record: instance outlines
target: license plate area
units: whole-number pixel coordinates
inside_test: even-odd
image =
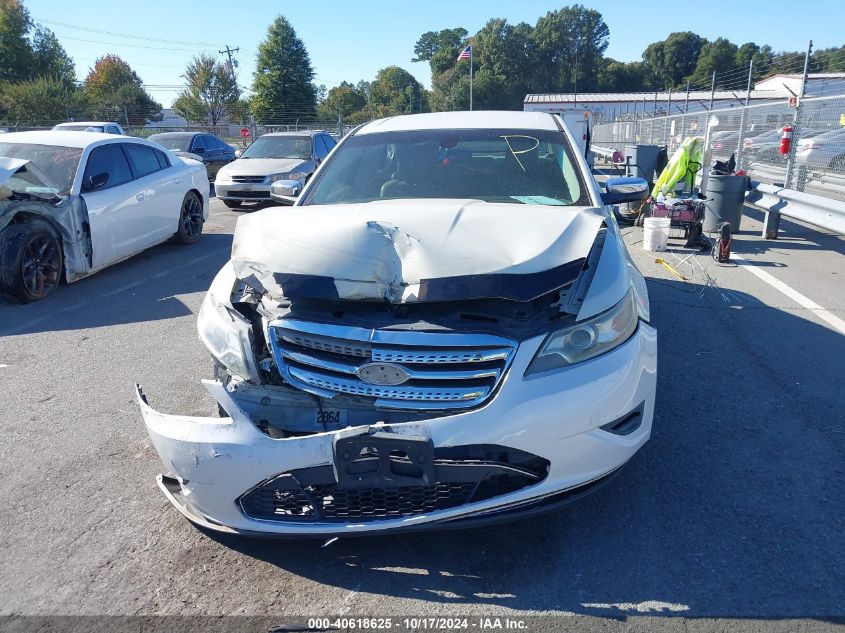
[[[430,438],[381,432],[339,438],[335,440],[334,451],[336,476],[339,487],[350,489],[430,485],[434,480],[434,452],[433,443]]]

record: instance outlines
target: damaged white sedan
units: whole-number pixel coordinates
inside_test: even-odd
[[[204,383],[221,408],[221,418],[176,416],[154,411],[139,387],[138,398],[149,435],[167,470],[158,483],[171,502],[190,520],[209,529],[242,534],[332,536],[465,526],[529,515],[579,499],[612,477],[650,437],[656,385],[656,330],[650,325],[646,284],[629,257],[608,204],[642,199],[648,190],[644,180],[609,180],[602,193],[558,117],[541,113],[479,112],[412,115],[371,122],[346,137],[320,168],[292,208],[267,209],[238,220],[231,260],[214,279],[198,317],[199,336],[214,357],[215,379]]]
[[[110,134],[74,131],[44,131],[4,134],[0,139],[0,293],[11,302],[24,303],[44,299],[55,291],[63,277],[69,284],[170,238],[189,245],[199,240],[208,212],[209,185],[203,164],[184,160],[149,141]]]

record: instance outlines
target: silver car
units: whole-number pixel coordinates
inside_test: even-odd
[[[216,196],[228,207],[235,208],[246,202],[270,202],[270,184],[280,180],[290,181],[296,195],[335,145],[334,139],[325,131],[271,133],[261,136],[243,152],[239,158],[220,169],[216,176],[215,185]]]

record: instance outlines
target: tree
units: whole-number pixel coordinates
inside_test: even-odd
[[[251,105],[254,116],[261,123],[289,123],[304,119],[313,119],[316,103],[316,89],[312,82],[314,75],[309,55],[304,45],[287,19],[279,15],[268,28],[266,39],[259,46],[253,85],[253,95]]]
[[[0,0],[0,81],[22,81],[31,77],[32,51],[28,36],[33,24],[28,12],[19,0]]]
[[[607,92],[640,92],[648,84],[649,72],[644,62],[634,62],[626,63],[605,57],[603,66],[599,71],[599,90]]]
[[[415,56],[412,62],[429,61],[432,74],[440,73],[454,66],[456,58],[462,48],[466,46],[468,32],[462,27],[447,29],[436,32],[428,31],[419,38],[414,47]]]
[[[72,109],[75,96],[73,89],[62,80],[57,78],[40,77],[36,79],[6,85],[0,95],[0,107],[5,113],[7,119],[10,123],[26,125],[52,125],[53,123],[67,120],[69,111]]]
[[[531,40],[531,26],[525,23],[510,26],[505,19],[494,18],[490,20],[473,38],[473,62],[477,70],[474,79],[474,107],[481,109],[520,109],[526,93],[532,90],[533,55],[534,51]],[[459,72],[469,73],[463,62]]]
[[[59,79],[70,87],[75,79],[75,71],[73,63],[53,33],[48,29],[35,25],[26,9],[19,0],[0,0],[0,81],[14,82],[28,80],[38,77],[54,77]]]
[[[380,70],[371,84],[369,106],[380,116],[386,116],[416,112],[428,111],[427,97],[421,84],[407,71],[397,66],[389,66]]]
[[[643,60],[647,65],[651,78],[651,83],[654,88],[662,89],[666,87],[680,87],[684,85],[687,79],[694,71],[701,51],[707,40],[691,32],[672,32],[665,40],[650,44],[643,53]]]
[[[57,79],[69,87],[73,86],[76,78],[74,64],[53,32],[40,26],[35,28],[32,40],[32,64],[30,72],[30,77],[49,77]]]
[[[597,73],[603,54],[609,44],[609,30],[600,13],[580,5],[571,5],[557,11],[549,12],[538,20],[533,30],[532,38],[536,51],[535,91],[560,92],[577,90],[584,92],[595,89],[597,82]]]
[[[317,113],[319,118],[325,120],[334,119],[342,116],[345,120],[354,113],[365,108],[367,104],[367,97],[363,94],[354,86],[350,83],[346,82],[342,82],[339,86],[334,87],[329,90],[324,100],[319,104]]]
[[[161,104],[157,103],[144,89],[140,78],[125,61],[116,55],[107,55],[96,60],[94,67],[89,72],[83,85],[82,91],[86,109],[96,118],[125,122],[131,126],[138,126],[161,119]]]
[[[724,76],[727,71],[736,69],[736,59],[738,51],[738,47],[725,38],[721,37],[712,42],[708,42],[703,46],[693,74],[690,79],[693,84],[700,86],[710,84],[713,72],[716,72],[716,88],[728,88],[736,83],[736,76]]]
[[[181,92],[173,104],[174,111],[191,123],[217,125],[227,117],[235,104],[239,102],[240,92],[235,77],[227,65],[219,62],[213,55],[202,53],[194,58],[187,67],[184,76],[187,83],[186,89]]]

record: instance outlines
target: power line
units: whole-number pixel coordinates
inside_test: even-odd
[[[37,22],[68,28],[94,33],[147,41],[195,46],[209,46],[214,47],[220,45],[215,43],[174,40],[113,32],[99,29],[50,20],[35,18]]]

